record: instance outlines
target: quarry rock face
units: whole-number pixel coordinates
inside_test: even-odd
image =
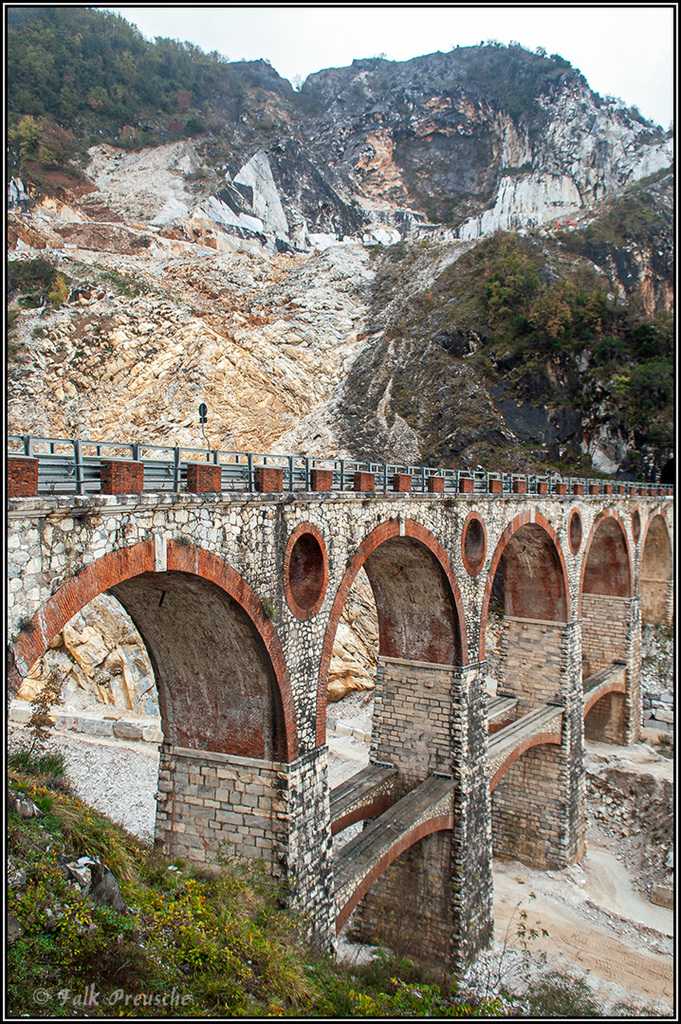
[[[350,67],[321,71],[309,77],[298,95],[286,96],[273,80],[259,92],[256,107],[232,127],[227,116],[223,131],[232,155],[226,162],[213,154],[222,134],[216,126],[207,140],[200,137],[128,153],[104,144],[91,148],[88,175],[96,186],[96,198],[124,217],[187,230],[188,223],[205,221],[216,233],[265,241],[273,252],[285,246],[304,251],[342,238],[389,244],[400,239],[475,239],[498,230],[521,230],[574,217],[617,189],[672,166],[672,142],[663,131],[613,99],[596,96],[578,71],[557,55],[546,57],[515,47],[488,45],[437,53],[400,63],[376,58],[354,61]],[[129,182],[122,196],[117,193],[116,178],[124,174]]]
[[[505,382],[517,359],[511,351],[496,356],[494,380],[479,373],[487,329],[483,322],[403,323],[407,303],[425,301],[442,276],[485,237],[500,230],[530,232],[539,246],[557,224],[583,239],[576,266],[593,268],[623,302],[633,294],[647,316],[672,308],[673,189],[671,136],[613,100],[599,98],[563,59],[490,45],[438,53],[401,63],[376,58],[312,75],[297,95],[267,67],[256,99],[238,119],[211,97],[217,113],[205,134],[133,151],[102,142],[90,148],[84,181],[55,195],[40,194],[8,218],[9,261],[46,260],[68,280],[60,302],[21,307],[11,338],[17,352],[8,374],[8,426],[11,434],[145,442],[246,452],[273,452],[459,466],[484,462],[502,450],[520,471],[532,471],[540,448],[558,460],[566,450],[583,452],[598,472],[616,473],[639,443],[618,421],[611,395],[584,391],[575,407],[561,402],[576,375],[553,363],[525,382],[523,394],[509,392]],[[94,622],[71,625],[49,656],[81,700],[114,701],[141,715],[149,698],[132,680],[149,676],[128,641],[93,634]],[[658,227],[622,240],[589,236],[588,225],[625,186],[640,180]],[[374,668],[357,646],[357,622],[348,624],[347,643],[333,657],[334,696],[371,680]],[[644,465],[655,466],[668,455],[644,452]],[[205,431],[197,421],[199,403],[209,406]],[[547,400],[540,387],[549,378],[555,400]]]

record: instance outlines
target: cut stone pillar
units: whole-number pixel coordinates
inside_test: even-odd
[[[589,593],[582,596],[582,644],[585,663],[584,676],[591,675],[615,661],[622,661],[627,665],[625,694],[610,693],[597,702],[587,716],[585,724],[585,734],[591,739],[620,744],[636,743],[640,737],[641,719],[641,599]]]
[[[223,855],[262,861],[271,876],[289,878],[292,903],[305,920],[309,939],[321,948],[332,949],[335,944],[330,812],[327,770],[327,747],[318,748],[288,764],[184,747],[164,743],[161,748],[156,824],[156,846],[168,857],[182,857],[194,863],[216,862]]]
[[[492,940],[491,834],[489,811],[489,783],[485,750],[486,739],[484,713],[485,698],[477,666],[463,668],[379,657],[370,761],[393,763],[399,769],[398,794],[406,794],[434,774],[452,778],[451,812],[453,828],[427,834],[399,855],[373,885],[356,911],[360,935],[386,943],[395,950],[424,962],[445,963],[450,970],[463,971]]]
[[[568,623],[518,618],[506,615],[504,621],[498,695],[518,698],[518,717],[542,705],[556,705],[564,710],[561,745],[547,742],[529,748],[515,760],[498,782],[492,794],[492,821],[495,856],[518,860],[538,869],[563,868],[582,858],[585,841],[585,820],[582,766],[583,741],[581,671],[581,634],[579,622]]]

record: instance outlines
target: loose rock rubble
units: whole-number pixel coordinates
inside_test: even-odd
[[[632,753],[638,760],[634,763],[624,748],[608,749],[607,744],[589,744],[585,760],[589,828],[587,839],[617,850],[617,856],[630,872],[634,888],[650,899],[655,885],[673,887],[673,785],[668,761],[649,746],[640,743]]]

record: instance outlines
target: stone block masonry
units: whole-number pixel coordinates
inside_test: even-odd
[[[379,658],[375,696],[370,761],[392,763],[400,770],[400,785],[395,791],[401,795],[436,771],[451,772],[451,709],[452,667],[400,660],[383,656]]]
[[[326,749],[317,750],[288,764],[178,747],[164,742],[161,748],[157,801],[156,846],[168,857],[183,857],[193,862],[211,863],[222,857],[262,861],[272,877],[288,877],[296,889],[298,905],[304,912],[307,935],[325,947],[333,944],[333,884],[330,864],[331,838]]]
[[[627,687],[624,695],[614,693],[607,695],[589,712],[585,726],[587,735],[591,739],[600,738],[603,742],[620,743],[636,742],[640,736],[642,710],[640,676],[641,642],[641,626],[640,599],[597,594],[584,594],[582,598],[582,652],[585,677],[594,674],[614,661],[623,661],[627,666]]]
[[[580,661],[581,633],[579,623],[566,624],[506,616],[502,641],[499,695],[517,698],[517,717],[543,705],[556,705],[565,708],[561,745],[546,742],[527,750],[507,771],[492,793],[492,824],[495,855],[520,860],[530,865],[545,868],[565,867],[581,854],[584,841],[584,808],[581,778],[582,726],[581,706],[582,702]]]
[[[476,669],[406,661],[383,656],[379,658],[370,761],[392,763],[398,770],[398,778],[391,782],[395,794],[406,793],[433,775],[454,780],[450,809],[452,829],[434,832],[403,852],[374,884],[360,906],[357,916],[359,932],[365,939],[379,939],[403,954],[446,963],[453,969],[462,969],[492,937],[491,876],[491,838],[488,776],[475,751],[485,747],[485,699]]]
[[[492,939],[491,831],[499,849],[541,865],[573,863],[583,851],[582,652],[595,668],[602,655],[625,662],[625,740],[633,740],[640,697],[640,579],[644,579],[648,614],[656,613],[655,586],[669,594],[673,575],[673,501],[660,497],[451,493],[269,492],[254,493],[141,493],[11,497],[8,510],[8,676],[11,694],[75,613],[101,593],[112,593],[133,611],[153,660],[165,741],[158,802],[157,841],[167,852],[205,863],[219,854],[261,859],[273,875],[285,876],[313,937],[330,947],[336,922],[325,740],[329,666],[344,605],[358,571],[366,570],[376,596],[381,647],[372,758],[394,764],[403,793],[442,777],[452,784],[450,805],[390,859],[396,870],[382,884],[378,863],[364,905],[367,927],[381,918],[379,892],[387,908],[415,888],[432,902],[423,932],[457,971]],[[548,703],[560,710],[562,736],[522,750],[495,788],[491,813],[484,670],[486,625],[500,590],[505,608],[499,693],[518,700],[518,712]],[[592,722],[608,738],[610,714],[604,702]],[[529,848],[519,826],[523,818],[531,822],[538,842]]]
[[[564,662],[564,628],[562,624],[546,620],[533,620],[506,615],[500,648],[499,695],[512,696],[518,699],[518,715],[523,714],[540,704],[554,699],[561,692],[561,667]]]

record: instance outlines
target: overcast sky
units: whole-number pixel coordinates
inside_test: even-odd
[[[673,53],[676,5],[667,5],[461,6],[342,6],[298,7],[279,6],[111,7],[150,39],[160,36],[193,42],[207,52],[216,50],[231,60],[267,58],[280,75],[293,82],[323,68],[346,66],[354,59],[382,55],[396,61],[494,39],[506,44],[514,40],[530,50],[542,45],[549,54],[558,53],[581,71],[596,93],[621,97],[629,105],[636,105],[644,116],[668,129],[673,116]]]

